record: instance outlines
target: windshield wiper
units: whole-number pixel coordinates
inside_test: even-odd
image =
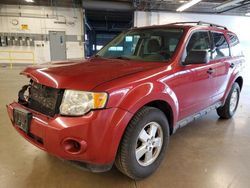
[[[118,56],[114,57],[111,57],[111,59],[119,59],[128,60],[132,60],[130,58],[123,56]]]
[[[96,54],[94,55],[92,56],[94,57],[101,57],[101,56]]]

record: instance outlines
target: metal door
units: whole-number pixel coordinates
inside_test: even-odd
[[[65,32],[63,31],[49,31],[50,47],[51,60],[53,61],[58,60],[65,60],[66,58],[66,49],[65,36]]]
[[[215,93],[214,82],[214,64],[210,62],[206,64],[192,64],[181,67],[178,73],[179,75],[176,79],[175,84],[177,84],[173,87],[177,97],[179,100],[179,119],[182,119],[200,111],[204,109],[213,104],[212,101],[212,97]],[[211,50],[211,45],[209,37],[209,33],[206,31],[195,31],[191,36],[185,50],[182,61],[184,61],[188,53],[193,50]]]

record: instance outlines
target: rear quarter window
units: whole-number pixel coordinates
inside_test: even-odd
[[[230,41],[231,55],[234,56],[242,56],[243,54],[241,46],[239,40],[237,36],[233,34],[228,34]]]

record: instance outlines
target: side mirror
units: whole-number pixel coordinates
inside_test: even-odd
[[[194,64],[205,64],[209,62],[209,54],[207,50],[192,50],[194,51],[190,51],[187,56],[185,60],[185,62],[183,62],[183,65]]]

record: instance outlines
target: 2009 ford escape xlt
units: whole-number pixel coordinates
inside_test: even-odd
[[[243,82],[241,71],[245,60],[240,49],[237,36],[222,26],[201,22],[182,22],[164,25],[138,28],[134,28],[122,33],[105,46],[94,56],[87,60],[77,61],[57,62],[28,67],[20,73],[27,76],[30,80],[19,92],[18,101],[7,105],[7,110],[13,125],[18,132],[31,143],[53,155],[68,160],[83,164],[87,168],[93,171],[104,171],[110,169],[114,163],[122,173],[134,179],[139,179],[147,177],[157,169],[163,158],[168,145],[170,135],[174,133],[176,129],[183,126],[214,109],[216,109],[219,116],[226,119],[231,118],[236,111]]]

